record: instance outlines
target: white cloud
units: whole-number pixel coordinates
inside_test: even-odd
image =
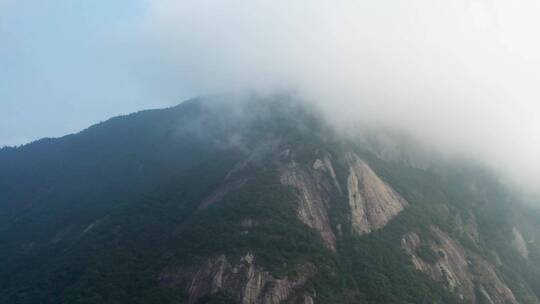
[[[257,0],[145,0],[127,13],[122,9],[128,3],[118,4],[106,11],[107,5],[93,11],[84,6],[60,5],[53,18],[43,12],[42,18],[26,18],[21,10],[10,10],[10,18],[3,18],[0,25],[4,30],[3,41],[28,42],[29,46],[8,42],[7,54],[18,60],[6,59],[7,66],[27,66],[30,61],[20,54],[31,52],[36,62],[44,65],[51,80],[47,83],[26,77],[39,75],[31,66],[18,76],[11,73],[4,75],[10,82],[11,100],[18,102],[40,95],[30,108],[53,109],[86,124],[90,116],[85,109],[112,107],[107,113],[117,112],[135,104],[142,107],[153,103],[145,101],[152,99],[162,105],[167,100],[179,100],[189,94],[201,95],[246,89],[265,91],[292,88],[318,104],[341,127],[354,120],[378,122],[408,131],[441,149],[483,159],[489,164],[536,188],[540,181],[540,85],[540,36],[536,33],[540,27],[540,4],[534,0],[453,0],[368,1],[362,0]],[[58,127],[58,133],[66,133],[64,120]],[[5,134],[18,138],[13,126]],[[97,18],[105,13],[108,17],[106,23]],[[60,27],[62,35],[58,34],[57,23],[70,25]],[[77,65],[68,64],[71,57]]]
[[[468,0],[445,1],[441,0],[325,1],[268,1],[221,0],[175,1],[164,0],[148,2],[148,12],[144,25],[150,44],[157,47],[159,55],[175,66],[189,86],[202,94],[246,88],[264,90],[287,87],[295,88],[324,109],[334,121],[373,120],[409,131],[426,141],[444,149],[482,159],[491,165],[534,187],[540,182],[540,104],[540,39],[537,32],[540,27],[540,7],[536,1]]]

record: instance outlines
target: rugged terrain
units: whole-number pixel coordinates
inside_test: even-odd
[[[56,139],[44,139],[21,147],[0,149],[0,303],[235,303],[250,304],[305,303],[540,303],[540,248],[535,241],[540,234],[540,211],[521,202],[521,197],[477,164],[422,154],[398,137],[382,132],[356,137],[342,137],[316,111],[287,96],[227,102],[211,99],[194,99],[170,109],[145,111],[112,119],[76,134]]]

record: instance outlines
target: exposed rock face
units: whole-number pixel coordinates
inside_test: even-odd
[[[476,219],[476,217],[472,214],[471,213],[465,222],[464,222],[462,226],[465,233],[470,239],[476,242],[480,241],[480,236],[478,230],[478,225]]]
[[[297,210],[297,215],[300,220],[312,229],[318,230],[326,246],[335,252],[336,240],[334,232],[332,231],[327,211],[329,198],[330,185],[324,181],[318,176],[309,171],[302,168],[293,161],[286,167],[282,171],[280,180],[282,184],[294,187],[297,191],[299,200],[299,206]]]
[[[347,158],[349,165],[349,175],[347,185],[349,200],[349,205],[351,212],[351,221],[353,231],[359,234],[364,234],[384,227],[388,222],[405,208],[409,204],[399,194],[377,176],[368,165],[353,153],[348,153]]]
[[[180,287],[185,289],[189,296],[188,304],[194,304],[203,297],[218,293],[225,293],[240,304],[275,304],[284,302],[294,290],[302,287],[309,278],[315,274],[315,267],[309,263],[299,267],[295,278],[284,277],[279,279],[274,277],[268,272],[255,264],[255,258],[251,253],[247,253],[237,264],[232,265],[224,255],[208,259],[204,264],[197,268],[166,269],[160,276],[160,281],[162,285],[170,287]]]
[[[331,161],[328,155],[325,155],[322,160],[318,159],[314,162],[313,167],[314,169],[324,171],[322,172],[327,172],[331,177],[333,181],[334,185],[338,190],[340,192],[342,192],[341,186],[340,186],[334,169]]]
[[[514,226],[512,230],[513,236],[514,238],[512,243],[516,249],[524,258],[528,258],[529,252],[525,241],[524,238],[519,230],[515,227]]]
[[[325,165],[320,159],[316,159],[316,160],[313,165],[313,168],[317,170],[321,170],[326,171],[326,169]]]
[[[451,241],[447,242],[443,248],[430,249],[441,257],[434,263],[430,263],[422,259],[420,256],[419,250],[422,242],[418,234],[414,233],[410,233],[402,238],[402,246],[411,257],[415,268],[427,274],[433,279],[437,281],[443,281],[449,289],[458,293],[463,298],[469,299],[474,297],[474,285],[467,273],[467,261],[465,253],[461,248]]]
[[[449,289],[457,294],[460,298],[465,300],[469,303],[479,303],[475,289],[479,291],[481,296],[490,303],[499,304],[511,303],[518,304],[513,293],[497,274],[494,267],[480,256],[472,252],[466,250],[456,241],[436,227],[432,227],[431,231],[436,240],[423,244],[419,235],[413,232],[406,234],[402,239],[402,247],[409,254],[416,269],[425,273],[434,280],[444,283]],[[429,261],[421,257],[421,246],[426,246],[424,250],[431,250],[435,255],[435,261]]]

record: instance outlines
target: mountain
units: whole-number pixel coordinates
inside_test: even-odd
[[[522,202],[522,197],[480,166],[466,161],[449,161],[424,152],[402,138],[383,132],[346,137],[335,131],[317,111],[287,95],[235,101],[220,101],[231,97],[198,98],[167,109],[144,111],[108,120],[75,134],[55,139],[43,139],[24,146],[0,149],[0,303],[240,303],[244,304],[313,303],[540,303],[540,211]]]

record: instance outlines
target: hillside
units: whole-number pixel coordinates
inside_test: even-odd
[[[244,304],[305,303],[540,303],[540,212],[520,202],[520,197],[481,166],[463,161],[438,161],[438,157],[415,154],[398,143],[390,153],[374,138],[354,138],[341,136],[314,110],[286,96],[221,103],[211,99],[192,99],[172,108],[144,111],[112,119],[75,134],[56,139],[44,139],[21,147],[0,149],[0,303],[240,303]]]

